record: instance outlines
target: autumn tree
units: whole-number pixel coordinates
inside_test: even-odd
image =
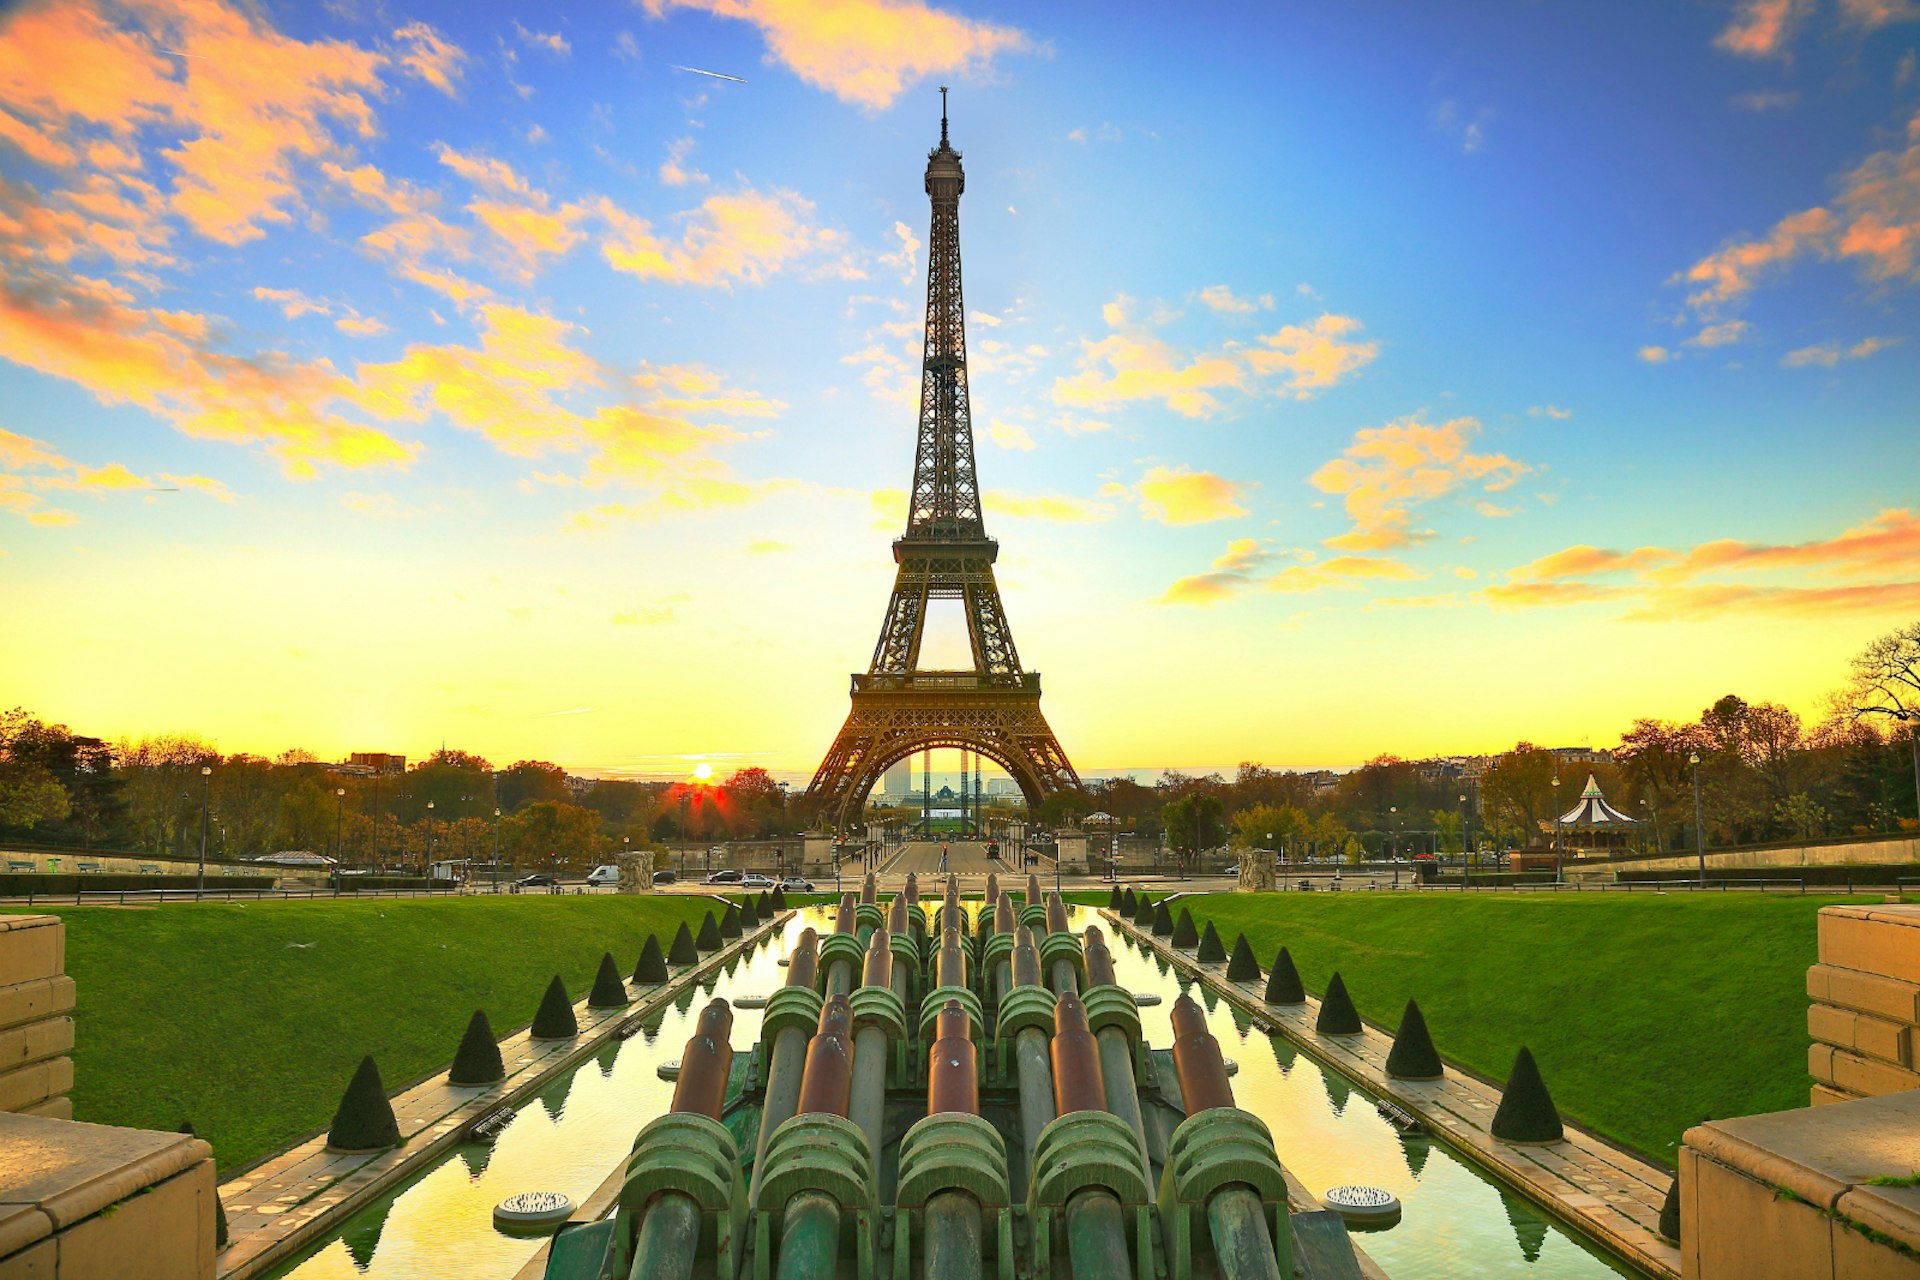
[[[69,793],[49,768],[26,749],[36,735],[46,727],[20,707],[0,714],[0,826],[31,829],[43,823],[66,818],[70,807]]]
[[[520,760],[495,775],[496,805],[509,814],[529,803],[540,801],[563,803],[571,801],[566,771],[558,765],[544,761]]]
[[[1852,661],[1850,679],[1842,697],[1855,720],[1880,720],[1907,731],[1913,774],[1916,819],[1920,821],[1920,622],[1915,622],[1875,639]]]
[[[1555,760],[1551,751],[1522,740],[1511,750],[1502,754],[1481,778],[1481,802],[1490,829],[1518,843],[1534,843],[1557,815],[1558,802],[1554,789]]]

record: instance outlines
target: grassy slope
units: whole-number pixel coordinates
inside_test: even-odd
[[[497,1035],[529,1023],[550,976],[559,971],[575,1001],[586,997],[603,951],[630,971],[648,932],[659,932],[663,948],[682,919],[696,929],[711,901],[693,897],[543,896],[219,904],[138,909],[66,908],[67,970],[78,984],[75,1114],[81,1120],[168,1130],[188,1118],[213,1145],[224,1173],[327,1123],[361,1055],[374,1053],[389,1091],[446,1066],[474,1009],[485,1008]]]
[[[1190,900],[1197,923],[1212,918],[1228,945],[1244,930],[1265,969],[1281,945],[1288,946],[1309,989],[1318,993],[1337,968],[1363,1016],[1392,1032],[1409,997],[1417,998],[1442,1055],[1501,1082],[1522,1043],[1532,1048],[1562,1114],[1671,1166],[1682,1131],[1701,1120],[1807,1105],[1805,969],[1816,961],[1815,911],[1833,899],[1763,894],[1474,896],[1345,894],[1217,895]]]

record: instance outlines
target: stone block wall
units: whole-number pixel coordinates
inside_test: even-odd
[[[1818,962],[1808,970],[1809,1068],[1814,1081],[1810,1100],[1817,1105],[1920,1088],[1915,1051],[1920,1029],[1920,906],[1890,905],[1824,907],[1818,917]]]
[[[70,1119],[73,1070],[70,1054],[74,1041],[75,984],[64,972],[64,922],[53,915],[0,916],[0,1111]]]

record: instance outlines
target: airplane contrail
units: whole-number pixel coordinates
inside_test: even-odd
[[[738,83],[748,83],[744,78],[709,70],[693,67],[676,65],[673,69]]]
[[[202,55],[189,53],[162,48],[155,46],[156,50],[159,52],[183,58],[193,58],[206,60],[207,55]]]

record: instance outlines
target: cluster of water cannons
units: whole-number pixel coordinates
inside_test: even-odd
[[[1042,1276],[1248,1280],[1293,1276],[1286,1184],[1269,1132],[1256,1116],[1236,1108],[1225,1062],[1200,1008],[1184,995],[1172,1010],[1171,1070],[1185,1117],[1168,1133],[1142,1116],[1142,1086],[1161,1087],[1132,994],[1116,982],[1113,958],[1098,927],[1073,934],[1064,902],[1029,878],[1023,906],[992,877],[976,923],[968,920],[954,879],[929,920],[914,879],[883,908],[870,875],[860,896],[844,895],[830,933],[803,930],[789,956],[786,983],[768,998],[749,1086],[762,1092],[751,1158],[725,1121],[737,1096],[728,1003],[708,1004],[683,1055],[671,1110],[641,1130],[627,1165],[618,1211],[594,1249],[593,1276],[811,1278]],[[566,1234],[555,1239],[547,1275],[570,1275]],[[983,1089],[1006,1130],[982,1115]],[[891,1203],[882,1195],[883,1168],[893,1173]]]

